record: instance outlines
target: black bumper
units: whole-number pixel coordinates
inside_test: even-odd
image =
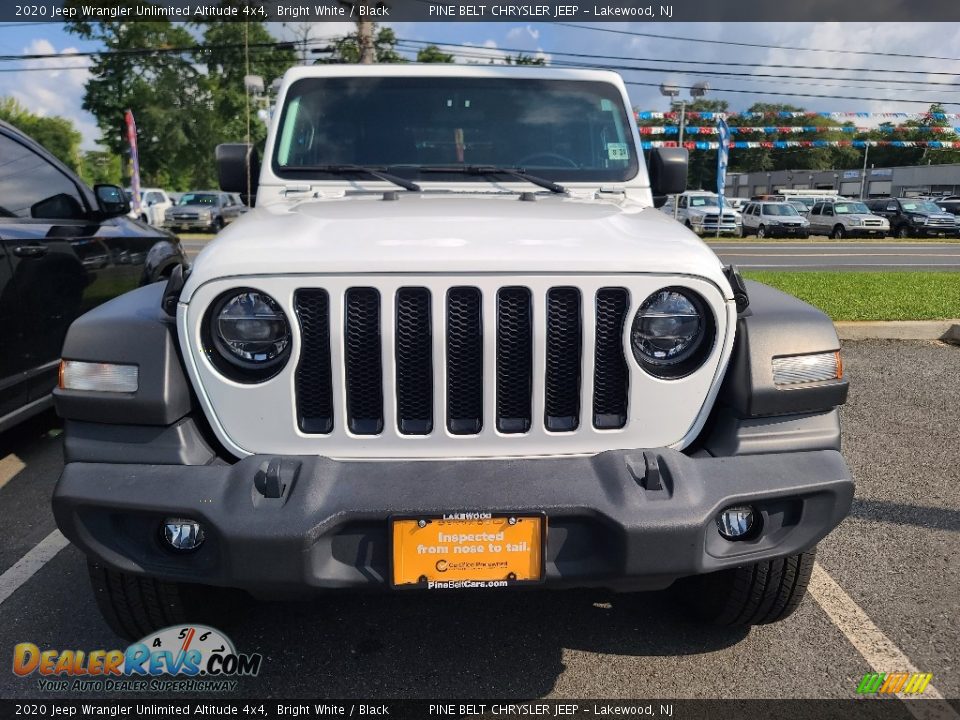
[[[57,524],[67,537],[89,555],[120,570],[172,580],[238,587],[263,595],[315,589],[389,587],[388,518],[394,514],[431,514],[455,511],[544,512],[548,519],[545,583],[552,586],[601,586],[624,590],[665,587],[677,578],[797,553],[817,543],[847,515],[853,495],[853,482],[839,451],[827,450],[722,458],[693,458],[671,449],[645,452],[662,479],[657,490],[640,451],[609,451],[590,457],[503,460],[346,462],[314,457],[284,458],[301,468],[280,499],[266,498],[255,488],[254,477],[268,456],[249,457],[231,466],[134,465],[69,462],[54,492],[53,506]],[[718,533],[714,518],[723,507],[741,503],[752,503],[762,514],[762,531],[754,540],[726,542]],[[163,517],[189,517],[204,523],[207,540],[195,553],[177,555],[162,547],[159,526]]]

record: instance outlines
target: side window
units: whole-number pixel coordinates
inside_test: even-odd
[[[83,201],[73,181],[41,156],[5,135],[0,135],[0,216],[20,218],[65,220],[74,219],[84,219],[87,215]]]
[[[834,214],[834,210],[832,207],[828,206],[824,206],[823,210],[823,214],[829,216],[833,216]]]
[[[679,207],[682,208],[686,208],[687,206],[687,196],[681,196],[679,199]]]
[[[891,212],[895,212],[899,209],[897,203],[891,203],[887,205],[886,210]]]
[[[822,206],[818,204],[814,206],[810,212],[811,215],[820,215],[821,213]]]

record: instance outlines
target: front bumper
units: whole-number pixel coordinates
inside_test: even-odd
[[[313,589],[390,587],[388,519],[393,514],[414,515],[461,511],[544,512],[548,523],[544,576],[548,586],[599,586],[625,590],[663,588],[678,578],[793,554],[813,546],[846,516],[853,496],[853,482],[840,452],[829,450],[718,458],[694,458],[671,449],[649,451],[609,451],[590,457],[453,461],[338,461],[317,457],[286,457],[289,468],[299,463],[299,471],[280,498],[266,498],[255,488],[254,477],[270,456],[252,456],[231,465],[186,466],[69,462],[54,492],[53,509],[60,530],[91,557],[126,572],[173,580],[243,588],[260,595],[291,594]],[[750,541],[730,542],[719,536],[714,518],[726,506],[752,503],[762,515],[762,532]],[[172,554],[161,545],[160,522],[170,516],[192,518],[204,524],[207,540],[194,554]],[[656,490],[653,475],[661,478]]]
[[[883,238],[890,234],[890,231],[888,227],[871,227],[854,226],[846,228],[845,232],[848,237],[878,237]]]
[[[162,227],[175,232],[180,232],[194,230],[210,230],[216,227],[215,219],[212,218],[208,220],[203,219],[189,220],[164,220]]]
[[[767,234],[771,237],[808,237],[810,233],[809,226],[793,225],[771,225],[767,227]]]

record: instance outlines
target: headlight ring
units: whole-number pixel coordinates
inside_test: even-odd
[[[636,361],[646,372],[661,379],[678,379],[689,375],[701,367],[712,351],[716,335],[716,325],[712,311],[700,295],[686,288],[676,287],[665,287],[653,293],[645,299],[636,312],[631,326],[630,339],[631,350]]]
[[[202,334],[204,352],[218,371],[230,379],[245,383],[257,383],[270,379],[282,370],[290,356],[292,340],[289,321],[279,304],[269,294],[250,288],[236,288],[219,295],[209,307],[203,319]]]

